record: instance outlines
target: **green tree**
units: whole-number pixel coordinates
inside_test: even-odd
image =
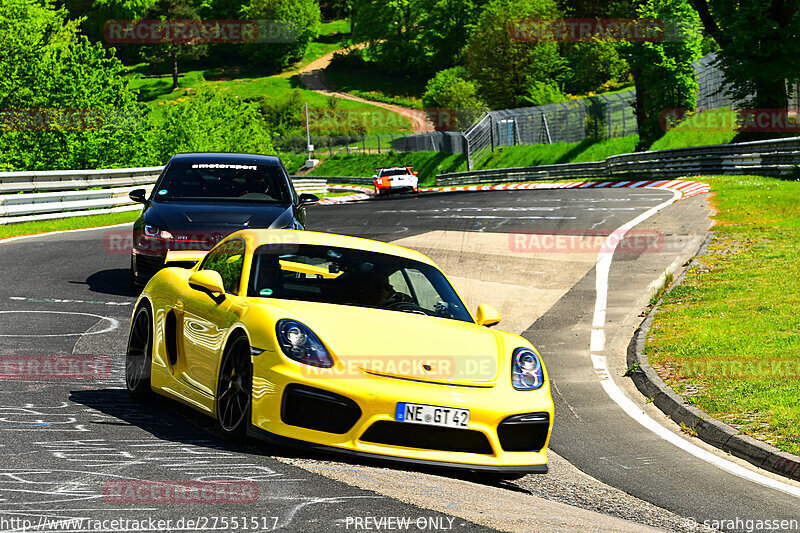
[[[118,20],[141,19],[150,8],[155,4],[156,0],[63,0],[63,4],[69,12],[69,17],[75,20],[81,20],[81,30],[93,42],[104,42],[104,30],[106,22],[110,20]],[[124,47],[121,45],[113,45],[119,50]]]
[[[253,58],[269,69],[278,70],[302,58],[311,42],[319,35],[321,17],[319,3],[315,0],[250,0],[250,4],[243,9],[248,18],[255,19],[273,21],[282,26],[286,35],[291,37],[291,42],[279,43],[257,43],[248,45],[248,49]]]
[[[546,41],[534,41],[526,38],[524,33],[516,30],[524,27],[525,21],[533,19],[546,19],[560,17],[557,7],[553,0],[492,0],[483,11],[469,39],[466,51],[466,65],[472,78],[478,82],[482,98],[493,108],[510,108],[530,105],[529,95],[532,90],[541,95],[541,84],[551,85],[560,81],[565,73],[565,63],[556,42]]]
[[[376,2],[372,0],[353,0],[351,19],[354,39],[369,42],[369,56],[388,72],[401,72],[422,77],[430,77],[437,71],[456,65],[469,32],[474,25],[486,0],[392,0],[388,2]]]
[[[427,83],[425,92],[423,96],[423,105],[438,116],[434,122],[441,125],[441,129],[466,129],[483,112],[488,108],[479,96],[477,84],[469,79],[468,71],[463,67],[454,67],[439,72]],[[444,112],[452,115],[454,120],[443,124]]]
[[[273,151],[269,125],[259,110],[257,104],[238,100],[238,98],[222,95],[209,88],[204,88],[181,104],[167,108],[163,123],[155,130],[151,140],[154,153],[158,160],[164,162],[177,152],[232,152],[269,153]]]
[[[0,14],[0,109],[5,110],[0,125],[0,166],[21,170],[73,169],[133,166],[153,163],[144,141],[150,129],[144,106],[136,102],[136,96],[123,76],[123,66],[113,54],[78,34],[78,21],[68,20],[66,9],[55,9],[51,3],[38,0],[6,0]]]
[[[621,47],[621,51],[628,60],[636,88],[636,111],[639,136],[639,149],[646,149],[665,133],[661,123],[663,114],[670,109],[690,110],[696,108],[696,97],[697,85],[691,63],[700,57],[702,46],[702,39],[697,15],[686,0],[647,0],[638,8],[637,15],[642,18],[649,19],[655,18],[667,21],[681,21],[679,34],[666,36],[660,40],[645,42],[628,42]]]
[[[164,42],[145,46],[142,51],[142,58],[151,63],[156,63],[170,62],[172,66],[173,90],[178,89],[178,80],[179,76],[178,61],[188,59],[196,59],[208,54],[208,45],[197,42],[170,39],[166,34]],[[146,16],[150,18],[159,19],[163,21],[173,21],[200,20],[199,5],[195,4],[194,0],[159,0],[147,11]]]
[[[565,45],[565,58],[569,66],[569,74],[565,82],[565,89],[567,93],[580,95],[600,89],[604,83],[611,82],[617,83],[622,82],[629,78],[629,68],[627,63],[620,55],[618,51],[618,43],[596,39],[588,42],[570,43]]]
[[[745,2],[730,0],[692,0],[692,4],[696,10],[707,33],[713,37],[720,48],[718,56],[728,84],[728,93],[737,100],[744,100],[749,107],[786,109],[788,105],[786,80],[795,81],[800,77],[800,25],[800,4],[795,0],[749,0]]]

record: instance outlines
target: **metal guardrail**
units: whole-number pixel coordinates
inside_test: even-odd
[[[127,196],[130,191],[141,187],[149,192],[164,167],[147,167],[119,169],[18,172],[0,173],[0,225],[13,223],[130,211],[141,209],[141,205],[134,202]],[[298,193],[323,193],[327,191],[327,184],[324,178],[293,178],[293,183]]]
[[[375,185],[372,177],[364,177],[342,176],[320,176],[315,179],[325,180],[329,184],[349,184],[371,186]]]
[[[612,156],[603,161],[588,163],[578,163],[472,171],[437,175],[436,184],[442,186],[488,183],[519,182],[552,179],[583,179],[607,177],[624,178],[644,178],[667,179],[676,177],[715,174],[758,174],[774,176],[794,176],[800,173],[800,137],[782,139],[687,148],[624,154]]]

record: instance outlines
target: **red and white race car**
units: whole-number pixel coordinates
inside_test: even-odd
[[[390,194],[397,192],[407,192],[418,193],[418,171],[413,171],[413,167],[407,166],[397,166],[385,168],[376,169],[377,174],[373,176],[376,196],[380,196]]]

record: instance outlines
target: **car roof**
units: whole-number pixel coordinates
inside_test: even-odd
[[[410,168],[412,168],[408,166],[397,166],[393,167],[385,167],[380,169],[380,171],[402,170],[406,170]]]
[[[256,247],[266,244],[301,244],[330,246],[362,250],[391,255],[421,262],[429,265],[436,266],[432,260],[420,252],[399,246],[379,241],[336,234],[299,230],[263,229],[248,229],[235,232],[230,237],[241,237]]]
[[[175,154],[170,161],[178,162],[219,163],[219,162],[245,164],[280,165],[280,161],[279,157],[272,155],[233,153],[181,153]]]

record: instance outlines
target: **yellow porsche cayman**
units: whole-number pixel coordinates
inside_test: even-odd
[[[285,444],[512,476],[547,471],[547,445],[553,421],[553,406],[547,374],[537,350],[523,337],[488,328],[501,320],[497,312],[482,304],[472,316],[443,273],[422,253],[380,242],[323,233],[287,230],[244,230],[226,237],[191,269],[171,267],[159,271],[146,285],[133,314],[126,359],[126,387],[136,399],[155,392],[191,406],[217,419],[224,434],[250,434]]]

